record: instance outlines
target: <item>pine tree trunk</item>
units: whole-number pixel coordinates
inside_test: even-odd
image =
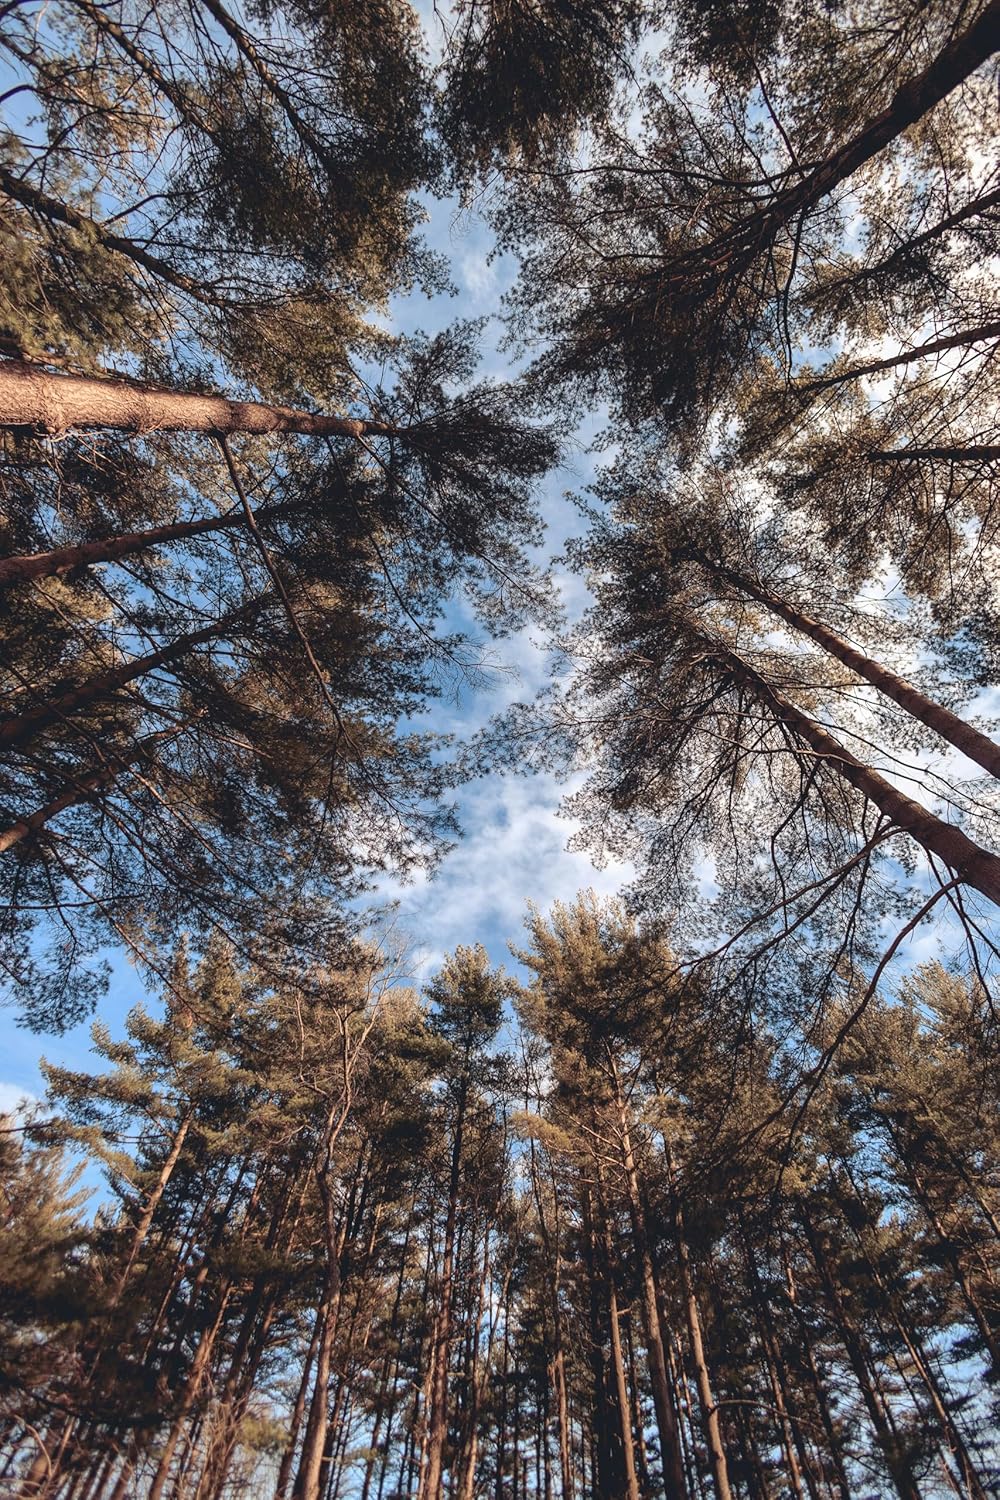
[[[164,390],[125,381],[64,374],[56,375],[20,361],[0,359],[0,427],[24,427],[55,435],[91,428],[122,430],[141,434],[153,432],[193,432],[214,435],[290,433],[323,437],[339,436],[396,435],[396,429],[384,423],[316,413],[275,404],[232,401],[218,396]],[[0,187],[6,187],[9,176],[0,168]]]
[[[726,651],[722,657],[735,680],[773,713],[778,720],[831,769],[861,793],[897,827],[911,836],[927,853],[937,856],[961,879],[1000,906],[1000,857],[978,846],[956,826],[948,824],[893,787],[883,776],[860,761],[824,728],[772,686],[736,654]]]
[[[795,184],[776,195],[775,200],[712,241],[677,259],[680,265],[713,266],[728,260],[744,260],[771,244],[779,230],[810,209],[931,110],[994,53],[1000,28],[1000,0],[993,0],[967,30],[948,44],[922,73],[900,85],[886,110],[865,124],[858,133]]]
[[[337,1247],[338,1239],[332,1193],[321,1174],[320,1185],[326,1234],[327,1255],[322,1296],[317,1319],[319,1331],[312,1396],[296,1481],[292,1492],[293,1500],[319,1500],[322,1468],[327,1434],[329,1385],[341,1292],[341,1280]]]
[[[625,1374],[614,1269],[613,1248],[610,1225],[605,1207],[601,1202],[600,1208],[606,1281],[606,1291],[611,1342],[613,1387],[618,1409],[624,1471],[624,1493],[627,1500],[640,1500],[635,1462],[630,1403]],[[598,1193],[600,1193],[601,1171],[598,1163],[597,1170]]]
[[[226,1286],[222,1291],[215,1317],[199,1341],[196,1353],[185,1382],[183,1395],[152,1479],[146,1500],[161,1500],[168,1480],[171,1466],[184,1426],[200,1395],[215,1347],[215,1342],[224,1320],[232,1287]]]
[[[70,789],[0,833],[0,853],[5,852],[41,829],[61,812],[89,801],[116,781],[131,767],[144,760],[155,745],[177,737],[194,723],[194,718],[157,732],[145,737],[129,749],[113,752],[107,764],[97,769],[81,770],[77,776],[67,770],[66,778],[71,784]]]
[[[809,638],[851,671],[864,679],[916,719],[1000,780],[1000,746],[946,708],[934,702],[903,679],[860,652],[823,624],[748,577],[713,561],[693,546],[690,553],[706,571],[732,585]]]
[[[194,1117],[194,1109],[189,1107],[182,1116],[174,1135],[170,1150],[162,1165],[155,1185],[148,1195],[145,1206],[135,1226],[125,1262],[113,1281],[110,1303],[112,1307],[118,1304],[134,1264],[144,1245],[158,1207],[178,1161]]]
[[[815,1359],[812,1331],[803,1315],[799,1305],[786,1245],[782,1244],[782,1250],[786,1275],[787,1298],[801,1336],[801,1346],[805,1354],[816,1406],[826,1439],[830,1462],[836,1475],[841,1500],[851,1500],[851,1490],[843,1459],[841,1440],[835,1429],[828,1394]]]
[[[889,1123],[888,1132],[901,1166],[917,1201],[944,1251],[967,1306],[978,1328],[993,1364],[994,1370],[1000,1371],[1000,1340],[976,1293],[967,1269],[935,1206],[927,1185],[915,1166],[910,1156],[900,1144],[897,1134]]]
[[[928,341],[909,350],[857,365],[820,377],[793,383],[791,389],[797,394],[816,393],[871,376],[882,374],[917,361],[958,348],[1000,340],[1000,319]]]
[[[583,1223],[582,1251],[584,1255],[588,1293],[589,1319],[589,1358],[592,1379],[591,1414],[591,1458],[592,1486],[596,1494],[609,1495],[616,1493],[619,1478],[613,1458],[611,1427],[612,1393],[609,1387],[608,1373],[603,1356],[606,1328],[606,1303],[601,1294],[607,1283],[607,1276],[603,1275],[598,1252],[598,1240],[589,1185],[581,1183],[581,1208]]]
[[[939,460],[955,463],[994,461],[1000,460],[1000,446],[974,445],[947,447],[913,447],[891,450],[872,450],[865,455],[871,464],[901,463],[924,460]]]
[[[803,1493],[802,1482],[804,1467],[808,1477],[808,1463],[800,1463],[802,1452],[797,1439],[793,1417],[789,1412],[785,1394],[788,1385],[787,1372],[780,1354],[780,1346],[771,1315],[768,1298],[761,1284],[755,1258],[755,1252],[749,1241],[741,1222],[745,1262],[752,1288],[755,1317],[758,1326],[767,1374],[781,1435],[781,1445],[784,1450],[790,1490],[796,1500],[802,1500]],[[815,1492],[810,1476],[808,1481],[811,1497],[815,1500]]]
[[[460,1087],[452,1150],[439,1301],[431,1359],[431,1379],[429,1404],[427,1461],[418,1500],[443,1500],[443,1462],[448,1422],[448,1385],[453,1299],[454,1254],[462,1151],[468,1085],[464,1075]]]
[[[229,628],[261,610],[266,601],[260,597],[201,629],[183,635],[146,656],[136,658],[87,680],[78,687],[12,717],[0,721],[0,752],[29,744],[48,727],[64,721],[94,703],[113,696],[123,687],[135,680],[184,657],[199,645],[224,637]]]
[[[59,577],[96,563],[120,560],[169,542],[247,525],[243,507],[224,515],[158,526],[141,531],[125,532],[106,539],[72,544],[42,552],[0,559],[0,588],[6,588],[38,578]],[[259,508],[255,513],[255,520],[259,523],[296,513],[302,507],[292,502]]]
[[[871,1378],[861,1338],[845,1306],[819,1235],[804,1204],[800,1204],[800,1218],[842,1342],[871,1422],[886,1460],[893,1484],[901,1500],[921,1500],[920,1492],[905,1456],[899,1451],[895,1433],[881,1398]]]
[[[656,1279],[637,1173],[626,1104],[614,1059],[610,1058],[614,1082],[623,1163],[633,1235],[641,1267],[642,1283],[642,1317],[660,1442],[665,1494],[672,1499],[683,1500],[685,1493],[684,1475],[675,1415],[670,1395],[657,1295]],[[730,1500],[728,1486],[719,1492],[720,1500]]]
[[[677,1188],[671,1149],[664,1133],[662,1137],[668,1180],[682,1294],[684,1301],[692,1359],[695,1371],[702,1420],[709,1452],[714,1488],[718,1500],[732,1500],[727,1464],[722,1440],[718,1413],[703,1345],[700,1314],[692,1276],[681,1203]]]
[[[313,1326],[309,1344],[304,1357],[296,1399],[289,1421],[289,1434],[282,1455],[275,1491],[275,1500],[285,1500],[291,1478],[298,1437],[305,1412],[313,1366],[322,1332],[322,1318],[318,1310]]]
[[[869,1273],[881,1294],[882,1304],[888,1312],[930,1400],[950,1451],[958,1466],[962,1483],[970,1500],[987,1500],[985,1489],[932,1369],[930,1361],[918,1335],[904,1315],[899,1299],[887,1283],[871,1257],[866,1241],[852,1216],[850,1221],[854,1236]],[[844,1161],[842,1165],[855,1201],[863,1215],[866,1228],[871,1227],[863,1198],[848,1163]]]

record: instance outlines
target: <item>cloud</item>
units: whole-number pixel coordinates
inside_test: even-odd
[[[39,1102],[36,1096],[21,1085],[0,1080],[0,1114],[17,1115],[35,1103]]]
[[[410,936],[414,977],[424,979],[457,944],[484,943],[495,962],[511,962],[506,944],[521,941],[528,901],[546,910],[557,900],[571,900],[581,888],[592,887],[601,895],[613,895],[632,877],[631,867],[613,861],[598,871],[585,854],[566,848],[576,825],[557,815],[562,795],[574,788],[562,786],[554,776],[539,774],[525,777],[495,776],[468,789],[461,799],[465,838],[444,860],[435,878],[415,889],[384,887],[383,894],[400,900],[399,928]]]

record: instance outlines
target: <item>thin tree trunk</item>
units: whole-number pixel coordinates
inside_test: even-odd
[[[633,1235],[640,1262],[642,1275],[642,1315],[660,1443],[664,1483],[667,1497],[682,1499],[685,1493],[683,1466],[674,1410],[671,1402],[657,1297],[656,1279],[638,1179],[628,1117],[628,1109],[615,1062],[608,1049],[614,1083],[623,1163]],[[730,1500],[727,1488],[720,1492],[720,1500]]]
[[[1000,319],[989,323],[936,338],[916,347],[819,377],[790,383],[790,390],[796,394],[816,393],[864,378],[884,373],[898,367],[954,349],[992,341],[1000,340]]]
[[[1000,746],[948,709],[930,699],[904,679],[857,650],[828,627],[744,574],[714,561],[694,546],[689,551],[702,568],[735,587],[816,643],[848,669],[864,679],[919,721],[1000,780]]]
[[[951,447],[914,447],[891,450],[872,450],[866,456],[870,463],[879,464],[925,460],[942,460],[952,463],[958,463],[1000,460],[1000,446],[982,445],[970,445]]]
[[[453,1295],[453,1270],[460,1175],[467,1094],[467,1081],[463,1075],[459,1096],[452,1149],[439,1302],[432,1353],[428,1429],[427,1464],[420,1490],[420,1500],[441,1500],[443,1492],[443,1461],[448,1419],[447,1403]]]
[[[0,589],[43,577],[57,577],[96,563],[120,560],[168,542],[247,525],[243,507],[223,515],[163,525],[140,531],[124,532],[106,539],[70,544],[42,552],[0,559]],[[301,506],[293,502],[261,507],[255,513],[255,520],[260,523],[295,513]]]
[[[234,622],[261,608],[264,600],[256,600],[201,629],[181,636],[146,656],[136,658],[87,680],[78,687],[14,716],[0,721],[0,752],[22,747],[53,725],[67,720],[96,703],[113,696],[131,682],[188,655],[197,646],[223,637]]]
[[[920,247],[959,227],[970,219],[981,216],[1000,205],[1000,189],[979,197],[902,244],[879,262],[825,282],[810,295],[818,303],[843,287],[849,286],[853,289],[904,263]]]
[[[333,1201],[330,1189],[320,1176],[320,1187],[326,1231],[327,1257],[322,1297],[317,1319],[320,1332],[317,1348],[313,1389],[305,1436],[293,1493],[293,1500],[318,1500],[329,1418],[328,1409],[329,1385],[341,1292],[341,1282]]]
[[[219,396],[166,390],[117,380],[65,374],[54,375],[24,362],[0,359],[0,427],[26,427],[58,436],[72,430],[96,428],[136,432],[198,432],[212,435],[289,433],[325,437],[337,436],[396,435],[398,429],[381,422],[330,415],[269,403],[233,401]],[[4,186],[5,174],[0,168],[0,186]]]
[[[899,1449],[894,1429],[882,1399],[871,1378],[861,1339],[846,1308],[818,1232],[805,1205],[800,1204],[800,1218],[842,1342],[871,1422],[886,1460],[892,1480],[901,1500],[921,1500],[920,1491],[913,1476],[909,1463]]]
[[[71,782],[70,789],[0,833],[0,854],[42,828],[62,811],[90,800],[93,795],[114,782],[133,765],[143,760],[151,747],[160,742],[174,738],[196,721],[192,718],[181,724],[145,737],[132,748],[115,754],[115,760],[98,769],[82,771],[75,778],[66,773]]]
[[[314,1321],[309,1344],[304,1357],[296,1399],[289,1422],[289,1434],[282,1455],[275,1491],[275,1500],[283,1500],[288,1490],[298,1437],[305,1411],[311,1374],[322,1331],[321,1319],[318,1314]]]
[[[816,1362],[813,1347],[813,1335],[799,1305],[786,1244],[782,1248],[788,1301],[801,1335],[801,1346],[804,1351],[814,1396],[842,1500],[851,1500],[851,1490],[842,1455],[840,1438],[835,1429],[827,1391]]]
[[[619,1417],[624,1469],[624,1487],[627,1500],[640,1500],[635,1462],[630,1403],[625,1374],[618,1307],[611,1228],[603,1198],[600,1162],[595,1160],[597,1175],[597,1185],[603,1243],[603,1261],[612,1357],[611,1370]]]
[[[694,1365],[702,1419],[708,1447],[715,1492],[718,1500],[732,1500],[726,1458],[722,1442],[718,1411],[713,1392],[703,1344],[700,1314],[692,1277],[681,1203],[677,1188],[671,1149],[665,1133],[662,1137],[667,1172],[682,1292],[684,1299],[692,1359]]]
[[[68,205],[49,197],[6,168],[0,166],[0,191],[30,211],[48,220],[61,223],[127,258],[159,280],[181,291],[196,301],[210,307],[230,306],[230,300],[213,295],[207,288],[135,242],[111,231],[105,226]],[[12,368],[31,369],[6,359],[0,362],[0,371],[5,373]],[[6,422],[0,415],[0,426],[21,424]],[[0,413],[4,405],[4,398],[0,394]],[[4,389],[0,375],[0,392]]]
[[[146,1500],[161,1500],[167,1483],[172,1462],[184,1425],[200,1395],[218,1334],[222,1326],[228,1305],[231,1287],[227,1286],[222,1292],[214,1320],[199,1341],[197,1350],[185,1383],[183,1395],[151,1482]]]
[[[882,1296],[882,1300],[924,1386],[951,1453],[959,1468],[965,1491],[971,1500],[987,1500],[985,1489],[932,1369],[931,1365],[918,1334],[909,1327],[898,1298],[874,1263],[864,1236],[853,1216],[849,1221],[856,1242],[870,1274]],[[865,1203],[849,1164],[843,1160],[842,1166],[856,1203],[864,1216],[864,1228],[873,1229]]]

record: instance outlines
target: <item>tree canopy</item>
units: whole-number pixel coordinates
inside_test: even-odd
[[[997,984],[1000,955],[998,88],[1000,0],[461,0],[419,9],[405,0],[12,0],[0,10],[0,967],[19,1025],[55,1037],[93,1018],[90,1045],[55,1041],[36,1103],[0,1119],[0,1484],[19,1500],[445,1500],[848,1500],[1000,1495]],[[542,771],[562,791],[574,849],[633,872],[616,899],[551,890],[515,934],[499,854],[473,873],[480,911],[456,941],[390,917],[392,894],[431,885],[469,823],[470,783]],[[552,668],[539,693],[496,686],[529,655]],[[485,264],[463,265],[460,234],[472,224]]]

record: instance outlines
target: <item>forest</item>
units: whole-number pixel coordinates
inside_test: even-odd
[[[1000,0],[0,0],[0,965],[7,1049],[41,1052],[39,1097],[16,1098],[0,1075],[0,1496],[49,1500],[1000,1500]],[[566,865],[485,814],[515,781],[559,802]]]

